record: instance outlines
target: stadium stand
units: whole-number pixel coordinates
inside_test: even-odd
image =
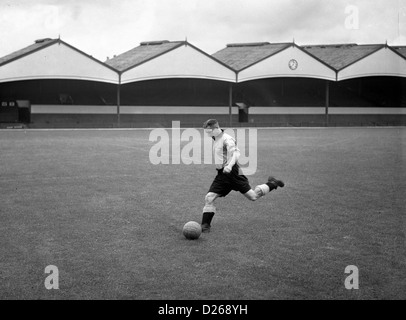
[[[355,44],[311,45],[298,46],[294,43],[254,43],[232,44],[210,56],[186,41],[156,41],[142,42],[139,46],[102,63],[60,40],[46,38],[37,40],[31,45],[0,59],[0,70],[9,77],[0,78],[0,101],[28,101],[32,114],[28,115],[4,105],[0,112],[0,123],[23,122],[32,127],[141,127],[170,126],[173,120],[181,121],[183,126],[199,126],[209,116],[213,114],[224,123],[228,123],[230,119],[228,112],[232,108],[232,121],[234,126],[299,126],[352,125],[406,125],[406,89],[406,46],[390,47],[384,44],[362,45]],[[57,55],[52,59],[71,59],[77,61],[87,73],[82,75],[71,67],[59,70],[53,77],[52,68],[32,66],[32,62],[25,64],[26,59],[34,59],[40,53]],[[394,61],[392,65],[399,65],[399,71],[393,68],[385,72],[386,64],[380,64],[383,58]],[[241,122],[237,105],[247,105],[247,118]],[[26,74],[17,75],[10,71],[15,64],[26,67]],[[299,61],[299,68],[288,68],[288,62],[292,56]],[[369,66],[365,76],[362,72],[358,75],[364,64]]]

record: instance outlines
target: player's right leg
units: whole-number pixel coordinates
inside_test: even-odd
[[[211,222],[216,212],[216,207],[214,206],[214,202],[220,195],[216,193],[210,191],[206,194],[205,199],[205,205],[203,209],[202,224],[201,222],[202,228],[202,232],[209,232],[211,227]]]
[[[271,191],[278,188],[279,187],[284,187],[284,182],[275,178],[271,176],[270,176],[267,183],[260,185],[256,186],[252,191],[252,189],[245,193],[244,192],[244,196],[248,198],[249,200],[254,201],[265,195]]]

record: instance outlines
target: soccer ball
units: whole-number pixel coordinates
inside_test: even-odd
[[[183,234],[186,238],[190,240],[194,240],[199,238],[202,232],[202,229],[200,224],[194,221],[190,221],[186,223],[183,228]]]

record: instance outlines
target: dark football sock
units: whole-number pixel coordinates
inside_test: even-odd
[[[264,183],[270,188],[270,192],[271,191],[275,189],[276,191],[277,187],[277,186],[273,184],[268,182],[269,183]]]
[[[204,212],[202,218],[202,225],[205,224],[210,225],[212,220],[215,213],[213,212]]]

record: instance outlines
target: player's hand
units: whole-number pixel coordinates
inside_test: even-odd
[[[225,166],[227,167],[224,167],[223,172],[226,173],[230,173],[232,169],[233,168],[229,166]]]

